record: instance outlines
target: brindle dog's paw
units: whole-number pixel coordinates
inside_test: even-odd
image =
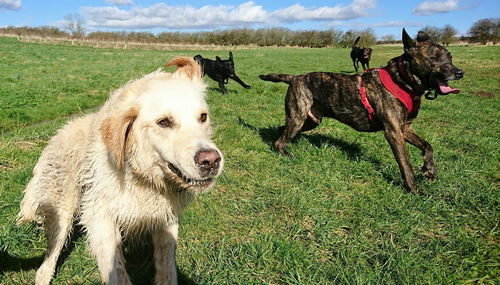
[[[431,180],[435,180],[437,177],[436,169],[434,168],[432,168],[422,167],[423,176],[427,179]]]

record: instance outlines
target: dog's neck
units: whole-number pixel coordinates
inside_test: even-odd
[[[397,83],[413,91],[416,95],[420,96],[424,94],[426,90],[421,79],[416,76],[411,72],[409,64],[409,59],[406,53],[398,57],[391,59],[386,67],[390,71],[393,76],[393,80]]]

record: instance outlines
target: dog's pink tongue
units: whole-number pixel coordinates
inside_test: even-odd
[[[438,80],[438,83],[440,91],[443,94],[455,93],[456,94],[460,92],[460,89],[454,88],[449,86],[446,82]]]

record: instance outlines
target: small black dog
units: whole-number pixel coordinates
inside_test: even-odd
[[[285,111],[286,115],[285,126],[280,138],[274,143],[274,148],[282,154],[287,155],[286,146],[298,133],[314,129],[321,123],[323,117],[335,118],[357,130],[367,132],[384,131],[386,139],[390,145],[400,169],[406,189],[412,192],[418,192],[406,145],[410,143],[422,151],[424,163],[422,169],[424,177],[435,180],[437,174],[432,146],[415,133],[412,127],[413,120],[417,117],[421,96],[431,99],[436,97],[428,97],[431,90],[439,94],[457,93],[461,91],[448,85],[448,81],[461,79],[464,75],[463,71],[453,65],[451,54],[440,44],[432,42],[427,34],[419,32],[415,42],[403,29],[404,52],[401,56],[391,59],[385,67],[370,70],[362,74],[349,75],[337,73],[317,72],[299,75],[283,74],[259,75],[262,80],[287,83],[289,86],[285,100]]]
[[[359,67],[359,63],[360,61],[364,70],[370,69],[369,68],[369,62],[371,58],[372,49],[363,47],[363,48],[357,46],[358,43],[361,37],[357,37],[352,47],[352,49],[350,55],[353,62],[353,66],[357,72]]]
[[[229,52],[229,60],[223,60],[217,55],[215,61],[210,59],[204,58],[200,55],[196,55],[194,58],[202,68],[203,72],[203,76],[206,74],[213,80],[218,82],[221,93],[226,94],[228,93],[224,85],[228,83],[228,77],[236,81],[242,86],[247,89],[252,87],[243,82],[235,73],[233,56],[232,52]]]

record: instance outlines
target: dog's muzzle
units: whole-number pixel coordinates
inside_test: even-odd
[[[194,159],[195,163],[199,170],[202,177],[213,176],[217,175],[220,165],[221,160],[221,156],[217,150],[213,149],[202,149],[195,154]]]
[[[458,68],[455,72],[455,79],[458,80],[464,77],[464,73],[465,74],[463,70],[459,69]]]

